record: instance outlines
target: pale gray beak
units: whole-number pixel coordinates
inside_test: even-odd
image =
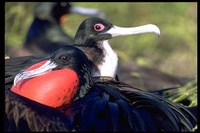
[[[159,37],[160,35],[160,30],[156,25],[150,24],[145,25],[136,27],[119,27],[114,25],[111,29],[103,33],[103,34],[107,33],[112,35],[112,37],[121,36],[133,35],[137,34],[150,33],[154,33],[158,35]]]
[[[70,9],[71,12],[78,13],[84,15],[91,16],[95,16],[101,18],[105,18],[106,14],[105,16],[105,13],[99,10],[90,8],[85,8],[76,6],[72,6]]]
[[[14,81],[14,86],[16,86],[18,82],[25,79],[32,78],[37,76],[42,75],[50,71],[56,67],[57,67],[57,64],[53,63],[52,61],[48,60],[45,64],[36,69],[28,71],[22,72],[16,75]]]

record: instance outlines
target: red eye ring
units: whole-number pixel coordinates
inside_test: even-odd
[[[99,23],[94,25],[94,30],[97,31],[102,31],[105,27],[103,24]]]

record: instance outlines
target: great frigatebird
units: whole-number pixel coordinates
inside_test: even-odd
[[[24,47],[34,54],[50,54],[58,48],[66,44],[72,44],[73,39],[67,35],[60,25],[63,18],[67,13],[74,12],[82,13],[82,14],[102,17],[105,16],[103,12],[93,9],[86,9],[74,6],[67,2],[41,2],[36,5],[34,12],[34,19],[28,31],[25,42]],[[149,32],[153,32],[157,34],[160,34],[159,28],[154,25],[148,25],[132,28],[134,29],[127,29],[115,26],[108,22],[104,20],[95,18],[89,19],[80,25],[79,31],[76,35],[74,40],[74,44],[83,50],[88,55],[93,55],[89,57],[97,64],[100,71],[95,74],[95,76],[110,76],[115,77],[116,75],[118,61],[118,57],[106,40],[111,38],[115,36],[119,36],[131,34],[139,34]],[[100,35],[100,33],[104,32],[111,29],[107,35]],[[91,43],[96,45],[98,42],[98,46],[91,45]],[[30,54],[27,50],[26,53]],[[86,45],[83,46],[84,42]],[[129,30],[128,32],[125,30]]]
[[[17,52],[15,47],[14,51],[12,48],[14,47],[8,46],[6,48],[6,54],[12,57],[23,56],[22,52],[27,55],[34,54],[32,55],[41,54],[50,54],[56,50],[62,44],[72,44],[73,40],[73,37],[67,34],[67,31],[62,30],[62,24],[66,21],[67,15],[73,13],[80,14],[88,16],[95,16],[104,18],[105,14],[101,11],[97,9],[91,8],[86,8],[73,5],[71,2],[37,2],[35,6],[33,12],[33,20],[31,24],[30,25],[29,29],[27,29],[27,33],[23,44],[23,48],[19,49],[20,48],[16,49],[21,52],[21,53]]]
[[[29,49],[32,53],[37,54],[50,54],[60,47],[61,44],[72,44],[73,42],[73,37],[69,36],[62,28],[61,25],[63,22],[66,15],[73,12],[73,13],[77,13],[85,15],[103,17],[104,13],[99,10],[95,9],[85,8],[72,5],[70,2],[41,2],[36,5],[36,6],[34,10],[34,19],[27,33],[26,38],[24,45],[25,48]]]
[[[104,19],[96,17],[92,17],[83,21],[78,28],[72,45],[77,47],[83,51],[88,57],[97,67],[98,68],[94,74],[93,76],[95,77],[102,76],[108,76],[113,78],[117,78],[116,77],[118,62],[118,57],[114,50],[113,50],[108,42],[111,38],[119,36],[123,36],[139,34],[148,33],[154,33],[160,35],[160,31],[158,27],[152,24],[142,25],[144,26],[132,27],[125,27],[127,28],[117,26],[112,24]],[[67,44],[64,43],[59,43],[59,47],[60,47]],[[122,44],[125,45],[127,44]]]
[[[75,131],[191,131],[197,123],[196,119],[189,110],[180,104],[174,103],[163,97],[158,95],[140,90],[136,90],[131,87],[118,81],[112,80],[104,80],[98,79],[92,77],[93,69],[95,66],[80,49],[72,46],[66,46],[53,53],[48,61],[43,61],[30,67],[24,72],[18,74],[15,79],[14,84],[11,89],[11,91],[8,89],[5,90],[6,98],[6,109],[5,116],[6,128],[10,130],[19,130],[23,130],[25,124],[25,130],[42,131],[49,129],[62,131],[66,130]],[[47,99],[48,104],[50,100],[56,102],[62,101],[63,103],[57,106],[47,105],[48,106],[56,107],[56,109],[50,109],[44,105],[37,103],[32,101],[37,93],[41,95],[36,98],[41,99]],[[28,90],[33,92],[34,89],[34,94],[28,94]],[[51,81],[43,80],[52,77]],[[56,95],[58,90],[60,90],[60,95]],[[67,77],[65,81],[61,81],[61,79]],[[130,92],[126,88],[132,88]],[[56,72],[58,76],[53,76]],[[52,94],[47,94],[49,90]],[[21,97],[20,94],[28,98]],[[54,93],[51,89],[55,90]],[[38,108],[34,108],[35,105]],[[59,97],[54,97],[55,95]]]

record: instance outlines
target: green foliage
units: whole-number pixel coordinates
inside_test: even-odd
[[[196,79],[189,82],[185,85],[177,89],[179,90],[176,92],[177,93],[173,95],[169,98],[171,101],[179,103],[187,99],[188,100],[191,102],[187,105],[190,107],[193,106],[197,106],[197,80]]]

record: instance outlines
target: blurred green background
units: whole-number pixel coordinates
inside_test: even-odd
[[[121,37],[113,38],[110,43],[119,56],[119,61],[132,61],[142,66],[144,66],[157,69],[168,74],[175,75],[181,77],[197,77],[197,3],[193,2],[152,2],[148,3],[142,2],[141,3],[135,2],[119,2],[121,3],[114,2],[72,2],[73,5],[92,8],[96,8],[106,13],[106,19],[115,25],[123,27],[129,27],[138,26],[151,23],[157,25],[161,31],[161,36],[159,37],[154,34],[144,34],[132,36]],[[33,8],[36,2],[5,2],[5,45],[14,45],[19,47],[23,44],[24,38],[31,22],[33,19]],[[62,26],[67,33],[73,37],[79,25],[88,16],[84,16],[76,14],[69,14],[66,23]]]

